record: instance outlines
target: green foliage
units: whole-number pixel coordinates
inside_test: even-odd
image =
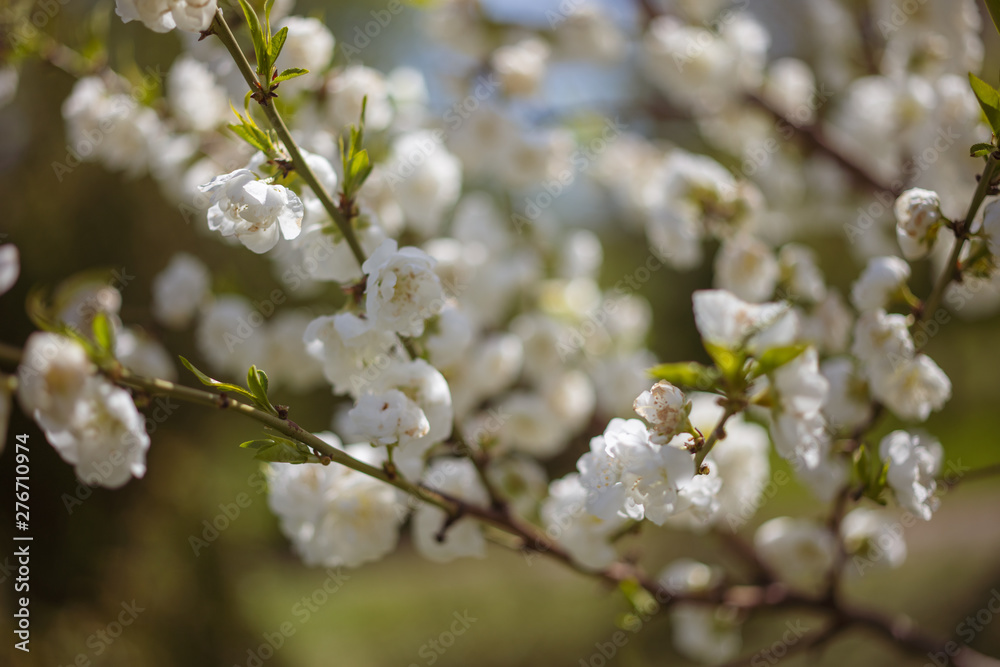
[[[987,122],[991,128],[994,135],[1000,135],[1000,93],[993,87],[970,72],[969,76],[971,87],[979,103]]]
[[[250,145],[263,153],[270,159],[277,159],[281,154],[278,148],[277,138],[272,131],[267,131],[260,127],[252,118],[249,109],[250,93],[245,97],[245,116],[241,114],[231,106],[232,111],[241,122],[237,124],[229,124],[228,126],[231,131]]]
[[[985,4],[993,21],[995,27],[1000,33],[1000,0],[984,0],[984,4]]]
[[[772,373],[784,365],[792,361],[805,351],[809,346],[805,344],[798,344],[773,348],[766,351],[758,358],[751,374],[751,379],[764,375]]]
[[[255,11],[246,0],[239,0],[245,16],[253,45],[256,59],[256,71],[263,95],[257,99],[262,102],[269,97],[276,96],[272,92],[280,82],[308,73],[308,70],[301,68],[287,68],[278,75],[275,71],[275,64],[287,39],[288,27],[281,28],[276,34],[272,34],[270,15],[275,0],[268,0],[265,5],[265,18],[263,26]]]
[[[241,448],[250,449],[256,452],[254,458],[262,461],[298,464],[307,463],[315,463],[319,461],[318,457],[304,444],[274,435],[270,435],[265,439],[248,441],[241,444]]]
[[[339,141],[344,177],[343,192],[346,199],[352,201],[370,174],[373,168],[367,151],[363,146],[367,96],[363,99],[360,120],[358,126],[352,125],[349,129],[346,144],[343,136],[340,137]]]
[[[271,402],[267,395],[268,385],[268,379],[266,374],[252,365],[248,372],[248,389],[234,384],[220,381],[212,378],[198,369],[188,360],[184,357],[180,356],[181,363],[197,377],[202,384],[224,392],[231,393],[247,398],[258,408],[273,415],[277,416],[278,412]]]
[[[970,157],[987,157],[994,149],[994,145],[987,143],[977,143],[970,147]]]

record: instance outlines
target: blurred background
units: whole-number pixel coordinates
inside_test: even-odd
[[[437,565],[415,555],[404,534],[399,550],[380,562],[354,570],[327,571],[303,567],[268,509],[258,464],[236,446],[260,433],[255,424],[189,405],[177,405],[154,431],[146,476],[117,491],[82,487],[34,425],[15,408],[0,465],[1,625],[7,628],[12,612],[11,538],[14,434],[28,433],[31,447],[32,579],[30,656],[13,649],[9,632],[0,647],[0,663],[16,665],[226,666],[541,665],[564,667],[605,664],[601,654],[629,611],[621,595],[555,564],[491,546],[488,559]],[[266,259],[217,242],[187,223],[150,178],[130,179],[88,162],[57,179],[51,166],[68,152],[60,108],[75,80],[48,61],[23,62],[15,100],[0,109],[0,232],[21,250],[22,273],[16,287],[0,300],[2,341],[20,346],[32,330],[22,306],[32,285],[55,286],[71,275],[101,266],[133,276],[123,291],[122,319],[156,333],[171,352],[198,359],[192,334],[160,330],[149,313],[151,281],[177,251],[192,252],[212,267],[217,291],[237,291],[261,301],[277,286]],[[901,568],[846,580],[849,598],[887,611],[904,612],[937,637],[955,636],[959,622],[983,608],[1000,588],[1000,482],[989,478],[960,484],[948,492],[934,521],[906,529],[909,558]],[[951,403],[925,425],[944,443],[947,461],[973,469],[1000,462],[1000,319],[950,324],[927,348],[955,385]],[[178,39],[114,20],[112,4],[69,0],[42,30],[74,48],[83,49],[94,22],[106,21],[111,54],[140,64],[169,63],[179,50]],[[664,268],[639,290],[653,305],[655,334],[649,345],[663,361],[704,360],[688,304],[691,290],[712,285],[709,265],[683,275]],[[740,568],[740,560],[714,537],[662,529],[627,538],[627,549],[653,572],[683,554]],[[416,28],[421,9],[407,5],[364,54],[365,64],[387,71],[403,63],[429,69],[441,55],[426,46]],[[787,658],[786,664],[923,665],[931,660],[907,657],[873,635],[855,630],[833,643],[825,652]],[[644,622],[606,664],[629,666],[688,664],[672,649],[669,621],[662,615]],[[647,253],[642,234],[623,234],[608,225],[593,225],[605,245],[602,283],[609,286],[635,269]],[[839,228],[814,239],[827,280],[845,293],[861,266]],[[823,507],[793,480],[768,499],[742,534],[749,537],[760,522],[786,513],[822,517]],[[340,41],[384,2],[300,2],[295,12],[321,14]],[[791,48],[796,38],[794,1],[752,1],[749,8],[773,29],[775,52]],[[744,626],[744,656],[771,645],[791,619],[818,629],[819,618],[762,613]],[[292,406],[297,422],[312,430],[326,430],[334,398],[324,390],[300,396],[282,389],[275,399]],[[562,94],[573,103],[597,90],[614,97],[622,83],[613,70],[592,72],[589,86],[569,77]],[[1000,655],[1000,617],[971,642],[981,652]],[[547,464],[553,478],[569,472],[588,441],[582,437],[573,450]],[[986,31],[988,71],[996,71],[998,45],[991,29]],[[911,283],[916,294],[926,293],[931,281],[924,266]],[[503,3],[513,17],[548,3]],[[685,128],[666,122],[662,134],[684,144]],[[607,3],[626,25],[635,13],[623,3]],[[433,95],[445,95],[442,83],[428,80]],[[881,423],[877,436],[896,427],[889,418]],[[788,467],[774,457],[773,472]]]

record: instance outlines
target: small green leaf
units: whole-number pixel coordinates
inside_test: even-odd
[[[270,153],[269,147],[262,143],[257,135],[252,131],[241,125],[230,124],[228,126],[231,131],[250,145],[255,148],[266,154]]]
[[[272,38],[270,44],[270,61],[272,64],[276,63],[287,38],[289,28],[283,26]]]
[[[1000,93],[994,88],[984,81],[973,74],[969,73],[970,83],[988,123],[993,131],[994,135],[1000,135]]]
[[[678,363],[664,363],[649,369],[648,374],[655,379],[665,380],[678,387],[694,388],[702,390],[706,390],[713,387],[718,378],[718,373],[716,369],[710,368],[696,362],[682,362]]]
[[[99,350],[109,356],[113,357],[115,348],[115,334],[113,326],[107,315],[103,312],[99,312],[93,317],[92,328],[94,340]]]
[[[1000,0],[983,0],[993,21],[995,27],[1000,33]]]
[[[184,366],[195,375],[202,384],[224,391],[240,395],[250,399],[254,400],[254,395],[244,388],[230,383],[221,382],[210,377],[198,369],[184,357],[179,357]]]
[[[247,386],[253,397],[254,402],[262,409],[272,414],[277,415],[277,411],[269,400],[267,393],[268,380],[266,375],[263,371],[259,371],[255,366],[251,366],[248,372],[247,381]]]
[[[269,68],[268,55],[266,40],[259,18],[254,10],[246,0],[239,0],[240,4],[245,16],[253,45],[257,62],[257,70],[258,74],[266,74]]]
[[[994,149],[993,145],[988,143],[977,143],[970,147],[970,157],[982,157],[987,155],[993,151]]]
[[[744,360],[744,356],[724,347],[705,342],[704,347],[724,377],[732,379],[736,377],[741,371]]]
[[[256,440],[245,442],[240,445],[242,448],[251,449],[256,451],[254,458],[260,461],[299,464],[317,461],[318,459],[304,444],[276,436],[272,436],[269,440]]]
[[[309,70],[301,68],[287,68],[280,73],[273,81],[272,83],[278,83],[304,75],[309,73]]]
[[[762,375],[769,374],[793,360],[803,353],[810,346],[803,344],[794,345],[772,348],[764,352],[757,360],[757,364],[753,373],[753,377],[758,377]]]

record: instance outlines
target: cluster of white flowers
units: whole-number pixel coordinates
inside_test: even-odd
[[[137,410],[129,393],[97,374],[83,347],[72,339],[51,333],[35,333],[29,338],[18,373],[18,397],[23,410],[34,418],[44,430],[47,438],[64,460],[73,465],[79,478],[88,484],[116,488],[123,486],[131,477],[143,477],[146,469],[145,460],[150,441],[145,429],[145,420]]]
[[[63,108],[70,145],[79,158],[157,180],[164,194],[225,242],[263,256],[281,286],[260,300],[212,292],[212,272],[191,254],[176,255],[153,283],[153,315],[169,329],[195,328],[195,344],[214,372],[241,378],[252,363],[267,370],[273,386],[301,392],[327,386],[338,398],[325,441],[363,462],[482,509],[502,500],[515,516],[536,524],[583,569],[601,570],[619,558],[615,538],[640,521],[687,531],[738,531],[752,521],[771,479],[770,447],[824,503],[862,482],[892,495],[900,508],[928,521],[935,510],[943,447],[927,434],[898,430],[882,439],[876,457],[866,439],[883,406],[901,421],[923,422],[951,398],[951,380],[914,339],[925,312],[910,288],[911,262],[939,255],[938,242],[974,186],[966,152],[938,146],[938,126],[983,135],[979,109],[960,76],[981,65],[982,47],[965,0],[951,14],[935,1],[889,33],[865,77],[854,72],[863,55],[854,29],[830,30],[845,22],[839,2],[805,2],[803,28],[816,53],[771,59],[767,11],[684,0],[638,27],[636,57],[629,63],[622,28],[594,4],[575,7],[547,30],[498,25],[478,2],[449,0],[427,10],[427,28],[441,46],[457,53],[447,79],[459,100],[439,114],[424,74],[406,66],[386,74],[357,62],[334,66],[334,35],[318,19],[273,15],[289,34],[278,65],[312,70],[276,88],[308,166],[334,201],[345,182],[337,141],[362,118],[374,168],[354,197],[341,196],[336,218],[347,217],[354,245],[288,159],[208,137],[226,121],[226,102],[245,93],[224,53],[189,41],[168,74],[166,105],[111,75],[80,79]],[[409,505],[399,489],[344,467],[274,463],[269,469],[270,502],[284,532],[307,564],[355,567],[391,553],[408,515],[417,552],[436,562],[486,555],[482,525],[429,504]],[[20,370],[19,399],[81,478],[114,487],[142,474],[149,441],[130,395],[97,374],[83,347],[54,333],[34,335]],[[858,506],[837,526],[784,516],[758,526],[752,544],[763,568],[794,588],[820,591],[844,554],[897,566],[907,554],[892,511]],[[687,113],[713,159],[639,133],[647,124],[576,117],[562,126],[535,112],[566,73],[566,59],[636,69],[655,93],[649,113]],[[713,267],[711,287],[693,294],[693,318],[709,358],[650,386],[652,309],[641,293],[707,263]],[[85,332],[101,311],[115,327],[118,360],[137,373],[169,377],[173,366],[157,342],[120,322],[121,294],[105,285],[91,285],[67,298],[59,319]],[[688,657],[712,664],[731,660],[740,649],[739,617],[725,606],[679,604],[671,611],[676,645]],[[159,31],[205,31],[215,16],[216,0],[118,0],[118,15]],[[833,230],[846,233],[856,259],[865,265],[846,300],[821,270],[818,254],[801,242]],[[1000,205],[993,202],[965,233],[990,256],[977,267],[1000,295]],[[603,238],[630,233],[650,249],[634,272],[605,287]],[[708,592],[723,581],[717,569],[680,560],[663,571],[659,581],[674,594]],[[940,181],[940,192],[912,187],[875,213],[850,180],[865,175],[887,192]],[[854,172],[788,138],[800,127],[841,147]],[[16,256],[0,245],[0,294],[16,279]],[[576,470],[550,481],[564,454],[577,457]],[[935,159],[897,165],[899,152]],[[892,10],[874,2],[872,21]],[[574,106],[595,107],[585,94]]]

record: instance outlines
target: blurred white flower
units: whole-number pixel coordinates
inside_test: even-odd
[[[810,520],[780,517],[766,522],[759,527],[754,537],[754,544],[758,557],[783,580],[793,586],[811,591],[823,583],[825,577],[834,565],[837,549],[836,538],[823,526]]]
[[[879,454],[882,460],[888,464],[887,483],[894,492],[900,505],[926,521],[930,520],[933,513],[939,506],[939,500],[934,494],[937,488],[936,477],[940,470],[943,454],[943,449],[939,442],[924,435],[920,435],[898,430],[889,434],[882,439],[879,446]]]
[[[852,285],[851,300],[854,306],[861,312],[887,308],[905,286],[910,276],[910,268],[906,261],[901,258],[890,256],[872,258],[856,282]]]
[[[177,253],[172,257],[168,266],[155,277],[152,285],[153,299],[152,310],[157,320],[170,327],[178,329],[186,327],[209,295],[211,279],[208,269],[198,258],[186,253]]]
[[[462,518],[446,527],[447,514],[443,509],[423,502],[414,512],[412,529],[414,544],[420,554],[432,561],[444,563],[463,557],[485,558],[486,554],[486,544],[481,525],[472,517]],[[440,459],[433,462],[424,473],[423,482],[429,487],[477,506],[488,506],[489,498],[472,461],[465,459]]]

